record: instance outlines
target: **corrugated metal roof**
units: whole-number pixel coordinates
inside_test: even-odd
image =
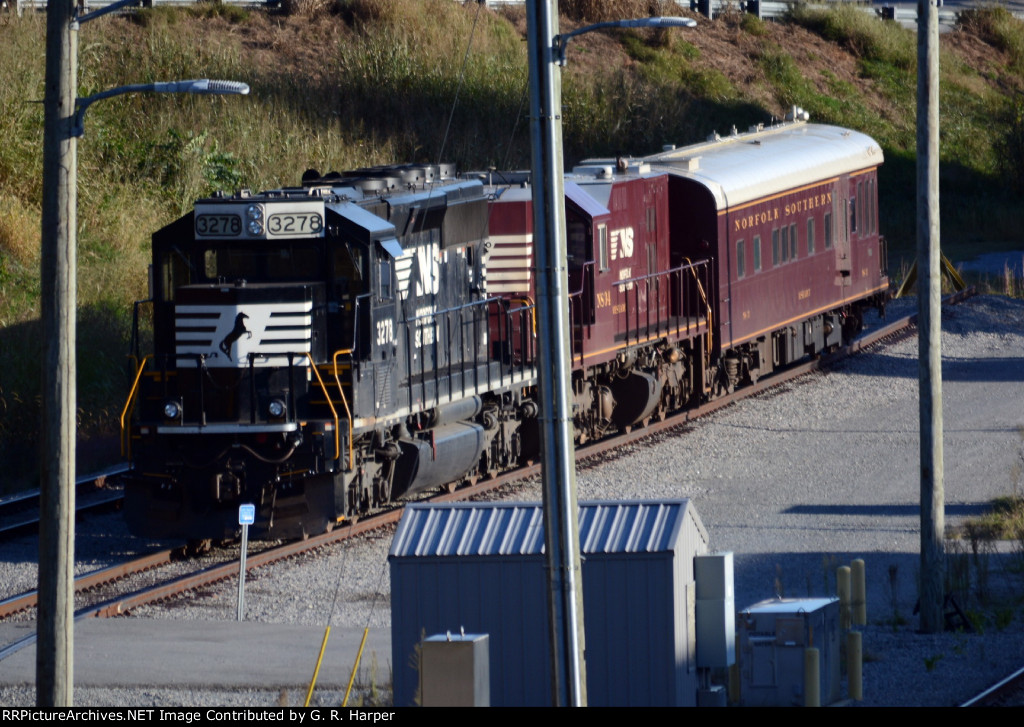
[[[543,507],[538,503],[460,503],[433,505],[409,505],[405,510],[390,551],[390,557],[422,557],[536,555],[544,553]],[[680,538],[687,523],[706,545],[708,541],[707,533],[689,499],[660,501],[588,502],[579,504],[580,541],[582,554],[664,552],[671,550]]]
[[[748,133],[727,136],[716,140],[667,151],[643,158],[654,169],[691,179],[706,187],[714,195],[719,211],[822,180],[879,165],[883,162],[882,149],[872,138],[860,132],[834,126],[797,122]]]

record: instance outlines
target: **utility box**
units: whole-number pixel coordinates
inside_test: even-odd
[[[740,648],[740,662],[741,704],[745,706],[803,706],[805,697],[805,650],[810,647],[818,648],[820,655],[820,676],[819,693],[823,706],[838,701],[840,694],[840,648],[839,601],[835,598],[808,598],[804,599],[774,599],[761,602],[740,612],[737,625]]]
[[[486,634],[454,634],[447,633],[426,638],[420,644],[420,693],[422,706],[455,707],[490,707],[489,639]]]

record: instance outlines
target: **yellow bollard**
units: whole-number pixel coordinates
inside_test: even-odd
[[[819,650],[814,647],[809,647],[805,650],[804,669],[804,694],[805,698],[804,707],[820,707],[820,678],[819,674],[820,666],[820,657]]]
[[[851,579],[852,597],[851,601],[852,615],[852,621],[854,625],[862,626],[866,625],[866,571],[864,559],[853,559],[851,566]]]
[[[843,631],[849,630],[851,623],[851,600],[850,596],[851,580],[851,570],[849,566],[840,566],[837,570],[837,589],[840,602],[840,624]]]
[[[860,702],[863,698],[862,675],[862,633],[857,631],[849,631],[847,637],[847,667],[849,694],[850,699]]]

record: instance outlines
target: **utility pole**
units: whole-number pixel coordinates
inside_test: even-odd
[[[38,707],[65,707],[73,705],[73,592],[76,423],[76,201],[77,142],[73,133],[77,79],[77,25],[73,0],[49,0],[47,10],[47,39],[45,89],[41,272],[41,315],[43,340],[42,375],[43,428],[40,473],[41,508],[38,587],[37,700]]]
[[[917,250],[919,326],[920,470],[921,528],[920,630],[925,633],[941,632],[944,628],[944,513],[941,342],[939,176],[939,52],[937,0],[918,0],[917,186]]]
[[[561,73],[555,53],[555,40],[558,35],[557,0],[527,0],[534,234],[535,258],[537,262],[537,312],[542,474],[546,556],[549,582],[548,601],[552,655],[552,686],[555,706],[586,706],[583,602],[570,383],[571,375],[568,312],[567,256],[561,116]]]

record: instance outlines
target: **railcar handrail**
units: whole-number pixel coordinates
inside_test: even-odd
[[[685,267],[690,269],[696,283],[701,297],[705,304],[707,320],[707,338],[708,344],[705,348],[704,355],[706,364],[710,359],[710,354],[713,343],[713,329],[712,321],[713,311],[705,290],[694,269],[695,264],[688,258],[683,257],[687,264]],[[707,262],[710,267],[711,260],[700,261]],[[715,274],[712,268],[711,273]]]

